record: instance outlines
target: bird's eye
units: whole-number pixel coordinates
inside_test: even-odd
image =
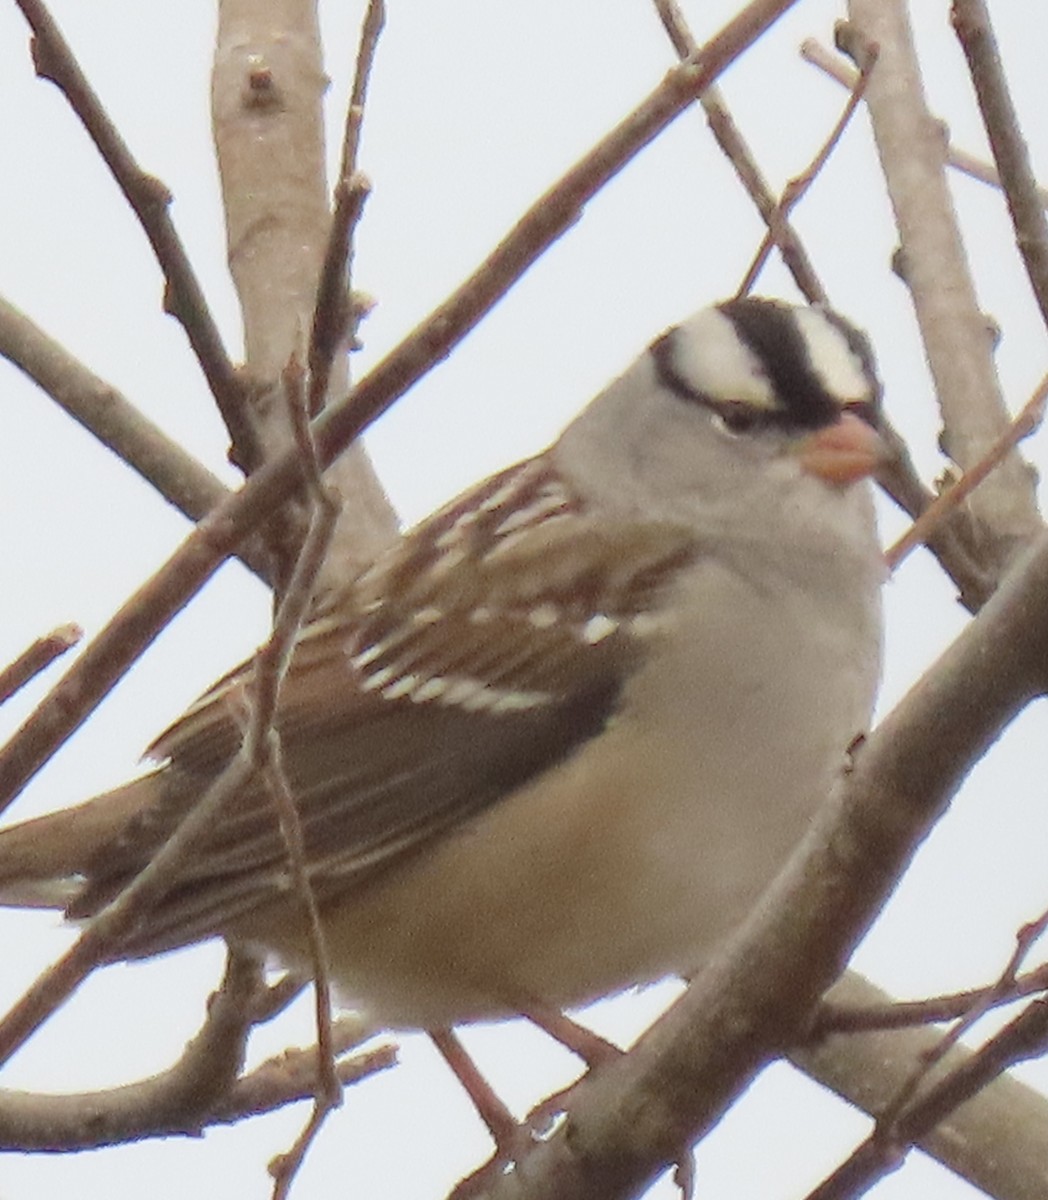
[[[740,436],[752,431],[760,424],[761,414],[749,404],[737,404],[720,406],[713,414],[712,420],[715,426],[725,433],[732,436]]]

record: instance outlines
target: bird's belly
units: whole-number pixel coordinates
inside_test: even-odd
[[[664,663],[633,681],[625,708],[597,743],[589,743],[569,760],[553,788],[545,781],[525,787],[357,895],[327,926],[334,977],[347,998],[392,1026],[429,1028],[508,1014],[535,1001],[566,1007],[672,973],[688,973],[739,922],[803,835],[815,806],[824,798],[849,741],[865,724],[869,687],[858,687],[833,644],[813,645],[768,628],[739,655],[739,642],[706,623],[691,655]],[[706,672],[702,712],[671,704],[653,727],[633,715],[649,708],[645,688],[669,689],[671,695],[697,694],[683,685],[694,670]],[[813,658],[797,671],[797,654]],[[717,647],[734,646],[730,662]]]

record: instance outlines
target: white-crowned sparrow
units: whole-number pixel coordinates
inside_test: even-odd
[[[278,709],[284,766],[299,807],[313,888],[322,909],[335,982],[347,998],[391,1025],[430,1028],[542,1006],[564,1007],[673,972],[687,974],[746,911],[789,854],[870,714],[879,669],[881,564],[867,482],[878,456],[878,385],[865,339],[833,313],[743,298],[700,312],[662,336],[576,419],[549,450],[480,483],[418,526],[345,590],[320,606],[301,633]],[[0,835],[0,892],[13,903],[55,903],[61,882],[71,918],[95,912],[138,872],[239,745],[250,662],[222,679],[149,749],[161,765],[148,776],[79,807],[15,827]],[[114,957],[141,957],[219,933],[260,944],[288,964],[308,968],[301,903],[291,887],[285,847],[267,790],[256,783],[227,804],[171,890],[141,919]]]

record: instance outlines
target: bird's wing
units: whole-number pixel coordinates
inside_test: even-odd
[[[350,889],[478,813],[564,758],[601,730],[615,706],[622,684],[645,647],[636,621],[667,581],[697,553],[693,535],[678,527],[591,519],[560,488],[539,459],[510,470],[427,521],[317,614],[303,630],[281,692],[276,724],[281,735],[282,765],[297,805],[313,887],[320,898]],[[232,918],[288,890],[287,853],[273,801],[261,780],[239,791],[216,820],[173,888],[119,952],[123,955],[148,954],[223,929]],[[142,867],[240,745],[251,662],[221,680],[157,741],[151,752],[169,763],[157,776],[163,793],[93,865],[71,916],[95,910]]]

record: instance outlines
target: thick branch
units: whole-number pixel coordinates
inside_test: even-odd
[[[853,947],[874,919],[909,859],[973,765],[1023,707],[1048,684],[1048,535],[1043,535],[980,614],[868,740],[836,796],[824,808],[810,834],[748,920],[697,977],[685,995],[629,1054],[582,1081],[559,1132],[528,1154],[513,1174],[494,1180],[485,1194],[489,1200],[627,1198],[679,1158],[682,1148],[711,1128],[762,1067],[799,1038],[812,1006],[839,973]]]
[[[950,1114],[916,1144],[996,1200],[1042,1200],[1048,1178],[1048,1142],[1043,1134],[1048,1124],[1048,1102],[1042,1094],[1010,1077],[999,1078]],[[813,1045],[790,1051],[789,1058],[815,1079],[870,1115],[877,1116],[890,1105],[899,1089],[942,1036],[939,1032],[924,1027],[915,1029],[851,1033],[826,1037]],[[849,972],[828,994],[827,1000],[846,1009],[865,1009],[886,1004],[890,998],[860,977]],[[942,1066],[949,1071],[971,1060],[971,1051],[956,1046],[947,1054]]]
[[[254,437],[243,448],[249,470],[285,451],[292,439],[281,381],[282,372],[293,356],[305,361],[308,332],[313,324],[319,277],[331,226],[326,183],[322,98],[326,89],[315,0],[221,0],[212,81],[213,126],[225,211],[230,267],[243,314],[247,371],[255,382],[245,420]],[[357,446],[334,466],[326,480],[342,497],[342,513],[333,536],[332,550],[319,581],[322,588],[344,583],[377,556],[398,533],[395,515],[362,447]],[[295,560],[307,519],[306,511],[284,510],[265,532],[285,579]],[[331,363],[330,386],[336,396],[346,392],[348,373],[345,355]]]
[[[220,991],[210,999],[206,1024],[171,1069],[145,1080],[100,1092],[53,1095],[0,1090],[0,1145],[4,1150],[65,1152],[121,1144],[150,1137],[199,1136],[204,1129],[271,1112],[291,1103],[311,1099],[317,1087],[317,1047],[290,1049],[239,1077],[245,1036],[259,1017],[251,1000],[258,995],[255,965],[234,955]],[[387,1044],[351,1058],[342,1057],[374,1033],[354,1018],[346,1018],[333,1026],[336,1077],[342,1088],[395,1064],[396,1050]]]
[[[850,0],[852,44],[861,58],[863,44],[876,46],[878,56],[865,97],[899,232],[901,273],[911,292],[944,423],[944,449],[965,470],[980,458],[1006,427],[1009,416],[995,375],[989,326],[980,310],[944,172],[944,149],[941,129],[927,108],[907,16],[900,0]],[[987,556],[1001,568],[1039,526],[1030,475],[1015,452],[969,503],[985,535]]]

